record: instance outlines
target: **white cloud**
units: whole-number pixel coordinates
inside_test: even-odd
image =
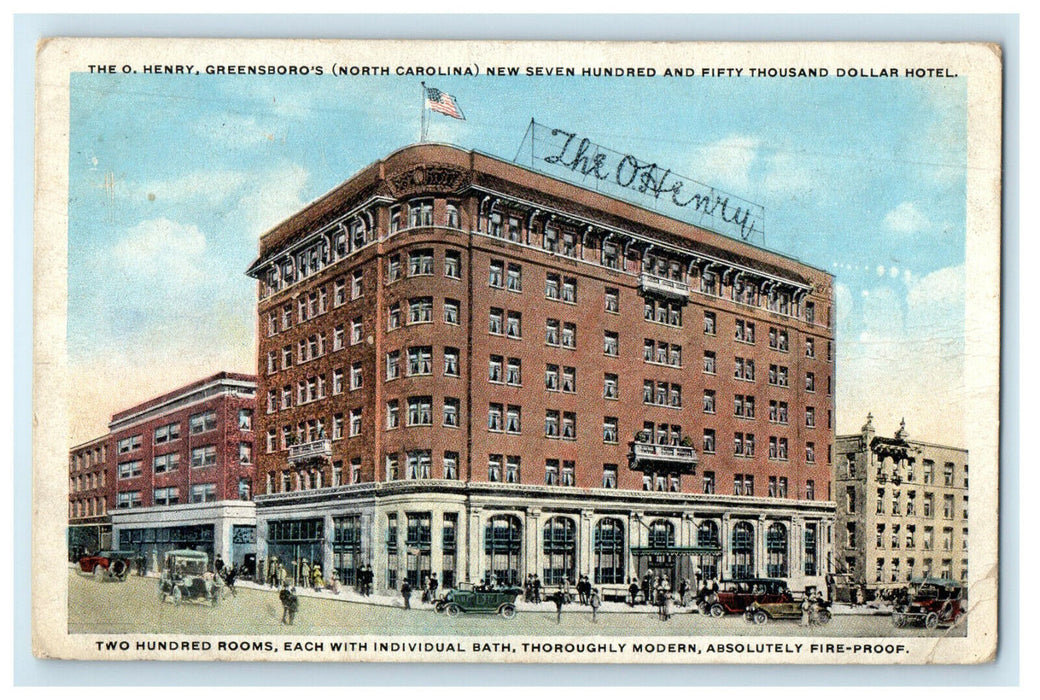
[[[207,244],[205,235],[193,224],[183,224],[163,218],[141,221],[127,231],[126,235],[116,242],[112,250],[112,259],[121,273],[129,279],[145,278],[155,283],[162,281],[170,282],[177,286],[186,285],[200,277],[201,273],[200,267]]]
[[[774,153],[766,160],[764,173],[761,179],[765,191],[775,196],[780,195],[798,196],[804,198],[812,194],[818,193],[816,172],[808,166],[805,158],[791,151],[782,150]]]
[[[237,203],[236,208],[239,212],[250,236],[257,237],[289,216],[303,208],[306,203],[302,198],[311,173],[305,168],[295,165],[291,165],[257,178],[250,192]]]
[[[696,179],[710,185],[732,190],[735,195],[749,190],[751,169],[757,157],[761,140],[752,136],[730,135],[714,143],[701,147],[694,156],[691,171]]]
[[[907,201],[900,204],[885,215],[883,223],[887,230],[898,233],[918,233],[930,227],[930,220],[919,210],[914,202]]]

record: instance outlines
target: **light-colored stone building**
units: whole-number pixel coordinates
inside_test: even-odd
[[[836,502],[835,554],[837,570],[851,575],[854,582],[876,590],[903,587],[913,578],[936,577],[966,581],[968,562],[968,452],[964,449],[910,439],[904,421],[892,438],[879,436],[869,414],[859,434],[836,436],[835,443],[834,497]]]

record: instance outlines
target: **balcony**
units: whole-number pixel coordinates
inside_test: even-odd
[[[684,301],[688,300],[689,296],[689,286],[682,282],[644,272],[640,274],[639,283],[640,289],[644,294],[649,293],[664,297],[678,299]]]
[[[322,439],[314,441],[289,446],[288,457],[289,464],[295,465],[331,457],[332,452],[330,439]]]
[[[673,474],[693,474],[698,461],[697,453],[694,447],[635,442],[631,443],[632,451],[630,458],[631,466],[633,470],[646,473]]]

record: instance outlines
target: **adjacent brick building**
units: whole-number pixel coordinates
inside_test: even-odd
[[[112,465],[109,459],[111,452],[111,439],[106,435],[73,447],[70,451],[69,462],[69,524],[68,541],[70,559],[75,560],[87,553],[111,546],[111,524],[108,515],[109,506],[112,501]]]
[[[244,563],[245,554],[252,554],[255,530],[253,512],[255,377],[223,371],[113,414],[107,435],[73,449],[70,455],[70,529],[86,517],[102,518],[111,528],[111,547],[136,550],[154,558],[175,547],[199,548],[234,563]],[[240,547],[231,546],[236,538]]]
[[[535,573],[548,585],[586,573],[610,594],[650,570],[673,580],[771,574],[791,579],[793,588],[819,584],[827,570],[833,511],[830,495],[833,411],[832,276],[797,261],[475,152],[429,144],[405,148],[373,164],[264,235],[249,274],[258,280],[257,468],[259,556],[319,562],[349,584],[362,563],[373,566],[377,587],[394,588],[434,571],[444,583],[488,577],[515,582]]]
[[[892,438],[878,436],[870,415],[859,434],[836,437],[837,458],[835,467],[836,533],[835,553],[837,568],[850,576],[854,582],[873,590],[903,587],[913,578],[932,577],[967,581],[968,553],[968,450],[910,439],[903,422]]]

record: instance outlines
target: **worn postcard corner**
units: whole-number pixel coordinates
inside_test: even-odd
[[[1001,47],[989,43],[520,43],[51,38],[38,44],[34,301],[33,651],[38,657],[71,659],[627,663],[962,664],[992,662],[997,646]]]

